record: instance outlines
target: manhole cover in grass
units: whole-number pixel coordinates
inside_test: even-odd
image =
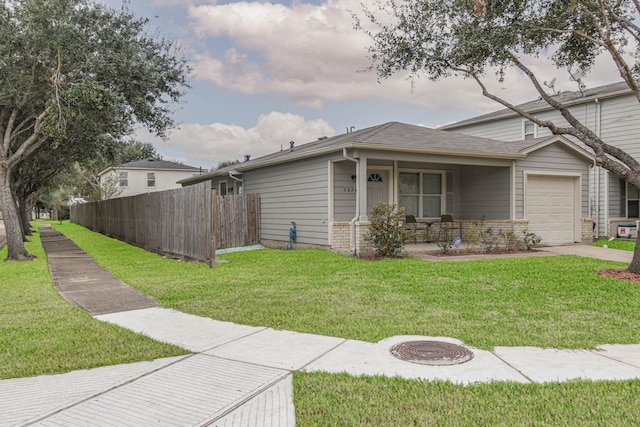
[[[395,357],[401,360],[419,364],[440,366],[455,365],[464,363],[470,361],[474,356],[472,352],[463,346],[446,342],[438,341],[409,341],[395,345],[390,349],[390,353]]]

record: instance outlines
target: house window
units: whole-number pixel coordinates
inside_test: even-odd
[[[376,173],[372,173],[368,178],[368,182],[383,182],[383,177]]]
[[[225,181],[221,181],[219,184],[219,194],[220,196],[224,196],[228,194],[227,187],[227,182]]]
[[[640,218],[640,191],[634,186],[629,184],[620,178],[620,216],[628,218]]]
[[[442,173],[422,172],[401,172],[399,175],[399,205],[405,209],[405,214],[413,215],[422,218],[436,218],[440,216],[442,212],[443,200],[443,177]]]
[[[118,177],[118,183],[119,187],[128,187],[128,172],[119,172]]]
[[[532,139],[536,138],[537,134],[537,129],[536,124],[531,121],[527,120],[523,120],[523,139],[526,140]]]
[[[148,172],[147,175],[147,187],[156,187],[156,182],[155,173],[151,172]]]

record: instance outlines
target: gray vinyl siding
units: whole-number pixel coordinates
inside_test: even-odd
[[[523,139],[523,123],[525,119],[519,116],[514,116],[497,121],[474,124],[454,129],[451,131],[470,135],[494,139],[504,141],[518,141]],[[595,131],[597,121],[596,116],[597,111],[595,103],[591,102],[585,104],[577,105],[570,107],[571,113],[582,123],[591,129]],[[559,126],[563,127],[568,125],[567,121],[555,110],[550,110],[534,114],[541,120],[548,120]],[[552,135],[549,129],[537,126],[536,137],[547,137]]]
[[[485,218],[488,219],[510,219],[510,168],[505,168],[472,166],[468,166],[462,169],[461,176],[461,198],[463,201],[462,210],[459,214],[459,219],[464,219],[468,220]]]
[[[261,239],[287,241],[292,222],[296,222],[297,228],[297,241],[301,243],[319,245],[328,245],[328,229],[329,225],[328,210],[328,161],[339,156],[322,156],[317,158],[300,160],[285,164],[275,165],[244,173],[245,193],[260,193],[261,205]]]
[[[589,217],[589,164],[587,160],[582,160],[566,148],[558,144],[553,144],[540,149],[531,154],[525,159],[518,162],[516,166],[516,219],[524,219],[524,171],[536,171],[548,173],[550,175],[556,174],[560,175],[568,173],[580,173],[582,186],[581,191],[581,213],[582,217]]]
[[[640,135],[640,110],[637,99],[632,96],[627,96],[616,98],[602,100],[601,138],[607,143],[618,147],[625,151],[637,159],[640,159],[640,144],[638,143]]]
[[[356,183],[350,177],[356,174],[356,166],[354,162],[345,160],[334,163],[334,221],[350,221],[354,218],[356,210],[356,200],[357,196],[356,189]]]
[[[613,174],[607,172],[609,176],[608,183],[609,217],[612,218],[622,218],[626,217],[626,209],[621,211],[621,199],[620,178]]]

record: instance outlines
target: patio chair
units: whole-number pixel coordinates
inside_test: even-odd
[[[411,232],[412,232],[414,243],[417,243],[417,238],[418,230],[426,230],[423,232],[427,233],[427,225],[423,223],[419,223],[416,219],[414,215],[405,215],[405,228]]]
[[[442,241],[443,237],[450,239],[453,239],[454,235],[454,229],[459,231],[458,237],[461,237],[462,229],[460,221],[454,221],[453,216],[449,214],[445,214],[441,216],[439,224],[438,241]]]

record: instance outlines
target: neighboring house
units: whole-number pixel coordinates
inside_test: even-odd
[[[261,239],[266,246],[277,246],[287,242],[291,223],[297,223],[297,243],[331,248],[362,255],[372,248],[364,239],[372,206],[378,202],[395,203],[424,221],[435,221],[443,214],[451,214],[468,225],[474,220],[485,219],[485,224],[506,229],[513,226],[516,231],[528,228],[542,236],[547,244],[578,242],[591,239],[591,222],[588,209],[588,179],[592,155],[562,137],[551,137],[510,143],[392,122],[296,146],[292,143],[288,149],[181,181],[184,186],[208,180],[223,193],[234,186],[240,192],[261,194]],[[547,215],[559,200],[563,202],[557,217]]]
[[[148,159],[138,160],[112,167],[106,169],[99,174],[100,182],[103,187],[110,182],[117,188],[117,197],[124,197],[151,192],[167,190],[182,187],[176,182],[184,179],[202,175],[202,169],[156,158],[146,158]]]
[[[570,108],[572,114],[588,127],[606,143],[618,147],[640,161],[640,145],[637,138],[640,133],[640,106],[637,99],[624,82],[573,92],[563,92],[554,96]],[[616,236],[618,224],[634,225],[640,216],[639,197],[638,189],[605,170],[594,166],[591,171],[589,209],[590,215],[595,222],[594,234],[598,237]],[[522,141],[531,138],[546,137],[552,135],[548,129],[540,127],[507,109],[497,111],[445,126],[440,129],[476,136],[506,141]],[[539,99],[518,106],[544,120],[551,120],[561,127],[567,124],[558,112]]]

